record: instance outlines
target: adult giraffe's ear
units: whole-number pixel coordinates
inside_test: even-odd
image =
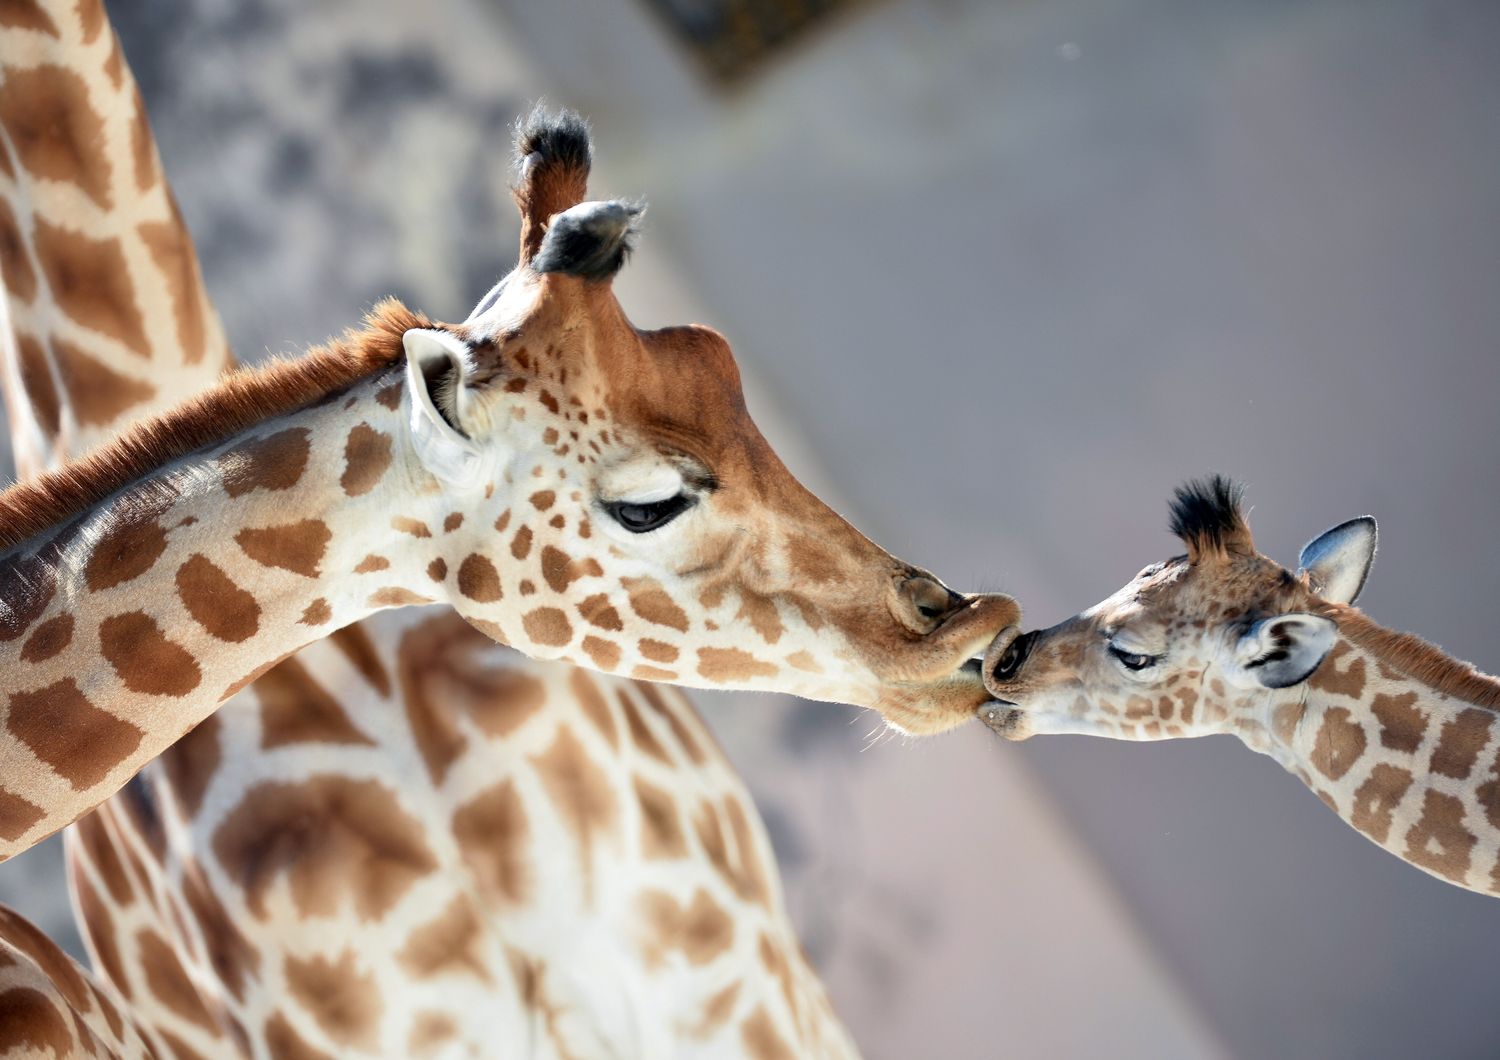
[[[457,337],[445,331],[433,329],[410,329],[404,333],[403,342],[406,353],[406,377],[409,400],[408,424],[412,446],[423,466],[442,482],[461,489],[478,485],[482,475],[482,456],[479,446],[461,430],[465,379],[471,371],[469,347]]]
[[[1337,635],[1336,623],[1326,617],[1305,613],[1288,613],[1255,621],[1231,647],[1231,657],[1225,666],[1226,675],[1236,687],[1279,689],[1295,685],[1306,679],[1317,669],[1334,645]]]
[[[1376,523],[1372,517],[1364,516],[1343,523],[1325,532],[1304,546],[1299,558],[1299,576],[1306,578],[1311,591],[1332,603],[1351,604],[1363,588],[1374,559],[1378,539]]]

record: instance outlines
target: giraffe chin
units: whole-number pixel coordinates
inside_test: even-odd
[[[990,699],[981,681],[978,660],[971,659],[944,681],[886,692],[872,705],[892,728],[908,735],[931,735],[947,731],[973,719]]]

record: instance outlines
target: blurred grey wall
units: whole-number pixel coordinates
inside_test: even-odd
[[[644,325],[696,315],[726,331],[755,383],[751,406],[795,466],[886,546],[964,586],[1007,589],[1044,625],[1102,597],[1174,546],[1162,530],[1165,496],[1180,479],[1217,468],[1248,480],[1259,544],[1285,561],[1324,526],[1369,511],[1381,521],[1382,551],[1363,604],[1382,623],[1416,631],[1491,669],[1500,667],[1500,636],[1492,622],[1500,447],[1500,7],[1489,0],[888,1],[841,19],[732,92],[708,88],[643,7],[631,2],[442,0],[430,5],[173,0],[112,7],[232,340],[243,356],[315,342],[385,292],[403,295],[437,315],[459,315],[512,260],[514,231],[505,192],[506,125],[527,98],[546,93],[591,115],[598,133],[602,193],[649,196],[650,228],[623,298]],[[753,786],[776,836],[794,912],[841,1008],[870,1056],[1491,1056],[1500,1051],[1500,1009],[1489,973],[1500,934],[1500,904],[1433,881],[1363,841],[1279,768],[1226,738],[1148,746],[1063,738],[1002,746],[976,725],[935,741],[866,741],[874,721],[826,706],[715,696],[705,706]]]

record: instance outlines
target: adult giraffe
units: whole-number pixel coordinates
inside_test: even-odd
[[[604,761],[598,786],[584,785],[558,822],[584,834],[566,850],[534,858],[538,886],[526,881],[527,851],[520,849],[519,876],[502,882],[555,900],[592,863],[594,877],[608,875],[615,908],[599,910],[584,892],[540,908],[507,892],[504,926],[513,932],[500,972],[519,977],[551,1032],[596,1004],[601,994],[630,992],[637,1011],[663,1015],[646,994],[679,999],[660,1029],[701,1036],[704,1049],[740,1037],[746,1045],[789,1040],[803,1052],[829,1053],[843,1038],[785,923],[763,836],[732,773],[682,701],[619,681],[597,690],[586,677],[500,664],[454,620],[421,620],[409,614],[369,623],[274,669],[253,688],[260,719],[236,727],[232,713],[201,728],[154,771],[155,794],[87,824],[90,854],[78,868],[82,901],[127,985],[147,981],[156,940],[181,935],[178,948],[200,959],[218,943],[208,977],[225,972],[231,950],[241,965],[259,961],[268,941],[281,966],[227,979],[253,994],[269,985],[325,995],[329,975],[355,990],[374,979],[383,996],[411,995],[413,979],[426,979],[427,1008],[415,1008],[402,1048],[463,1035],[467,1028],[443,1010],[472,1008],[453,980],[474,977],[465,963],[413,971],[389,958],[381,967],[317,965],[323,935],[350,940],[352,909],[301,909],[296,899],[298,878],[356,893],[357,870],[369,854],[369,813],[394,809],[388,821],[403,820],[403,806],[363,805],[359,787],[329,768],[309,777],[306,744],[335,745],[353,776],[388,775],[390,763],[425,765],[401,791],[401,801],[429,805],[408,817],[455,831],[461,793],[497,773],[521,778],[513,793],[528,820],[596,754]],[[205,854],[236,823],[239,849],[259,846],[286,819],[315,820],[258,883],[275,892],[279,872],[294,883],[287,914],[236,915],[242,945],[224,946],[229,933],[218,915],[202,916],[205,889],[237,908],[251,904],[239,879]],[[417,910],[444,909],[448,932],[495,911],[450,896],[463,888],[407,866],[418,881],[403,909],[378,920],[386,939]],[[357,1039],[386,1043],[388,1028],[327,1028],[328,1013],[313,1006],[276,1024],[277,1033],[311,1037],[343,1052]],[[560,923],[598,966],[597,941],[629,940],[621,964],[581,985],[552,963],[563,951]],[[491,873],[492,850],[460,838],[444,855],[471,884]],[[159,858],[169,864],[165,876],[135,888],[159,895],[134,906],[130,926],[110,901],[132,889],[123,865],[135,876]],[[275,791],[275,812],[228,813],[239,794]],[[564,737],[581,718],[608,736],[577,753]],[[359,711],[333,701],[327,686],[341,680],[368,700]],[[179,1033],[215,1014],[178,1000]],[[185,905],[207,923],[179,933],[171,906]],[[383,632],[400,662],[396,680],[378,661]],[[207,758],[233,765],[236,780],[202,769]],[[232,998],[228,1007],[251,1013],[264,996]],[[185,833],[188,862],[166,851],[166,845]],[[497,807],[471,807],[488,825]],[[606,1019],[584,1033],[619,1031]],[[558,716],[557,703],[569,703],[572,716]],[[758,622],[779,622],[774,608]],[[239,1025],[272,1026],[233,1016]]]
[[[1107,600],[1048,630],[998,638],[987,659],[987,678],[994,694],[1006,701],[982,708],[981,717],[1013,740],[1040,733],[1086,733],[1136,741],[1231,733],[1293,772],[1345,821],[1389,852],[1441,879],[1482,893],[1500,894],[1500,681],[1414,637],[1382,628],[1352,606],[1366,580],[1377,545],[1374,519],[1359,517],[1323,533],[1303,549],[1295,573],[1258,552],[1240,506],[1241,488],[1219,476],[1180,488],[1172,506],[1172,526],[1187,548],[1185,555],[1152,565]]]

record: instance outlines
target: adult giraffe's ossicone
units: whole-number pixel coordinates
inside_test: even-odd
[[[227,697],[301,645],[382,608],[445,600],[490,637],[542,658],[565,658],[603,671],[697,686],[777,690],[871,707],[909,731],[934,731],[965,720],[986,696],[971,656],[1019,613],[1006,596],[962,596],[882,551],[800,486],[750,421],[726,342],[701,326],[642,332],[630,326],[609,285],[628,250],[630,207],[580,202],[551,217],[526,216],[520,264],[463,324],[441,325],[388,302],[361,329],[300,360],[240,374],[86,459],[0,494],[0,652],[10,713],[0,749],[0,852],[14,853],[89,809]],[[518,203],[555,209],[582,195],[589,149],[579,121],[565,117],[524,128]]]

